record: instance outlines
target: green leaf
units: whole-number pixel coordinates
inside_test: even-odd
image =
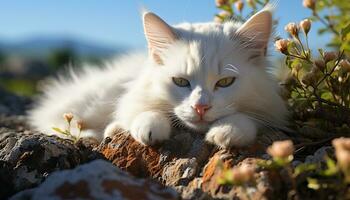
[[[52,127],[53,130],[57,132],[68,136],[69,134],[66,130],[64,131],[59,128],[55,127]]]
[[[276,158],[278,157],[273,158],[273,161],[276,166],[283,167],[287,165],[293,160],[293,156],[291,155],[286,158]]]
[[[273,163],[271,160],[258,160],[257,164],[258,166],[263,168],[266,169],[270,169],[274,168]]]
[[[347,26],[341,29],[341,34],[343,41],[345,39],[348,33],[350,33],[350,22]]]
[[[313,178],[307,177],[307,181],[308,183],[307,187],[311,189],[316,190],[320,189],[321,185],[319,184],[317,179]]]
[[[221,175],[217,180],[217,182],[221,185],[232,185],[234,181],[232,178],[233,177],[232,170],[230,169],[226,169],[228,170],[224,170],[220,173],[222,173]]]
[[[318,30],[318,34],[322,35],[323,34],[327,32],[329,32],[329,28],[321,28]]]
[[[318,167],[316,166],[318,165],[314,164],[302,163],[304,164],[300,164],[295,168],[294,175],[295,176],[297,176],[301,174],[302,173],[312,171],[316,169]]]
[[[326,169],[322,171],[321,170],[321,175],[326,176],[333,176],[337,174],[338,173],[338,169],[336,164],[334,160],[333,160],[327,156],[326,156],[325,160],[326,160],[327,169]]]
[[[327,100],[333,100],[333,97],[331,92],[327,91],[321,94],[321,98]]]
[[[218,8],[224,10],[228,12],[232,15],[233,14],[233,10],[231,6],[229,5],[221,5],[223,6],[219,6]]]
[[[318,49],[318,50],[321,56],[323,57],[324,53],[324,50],[321,48]]]

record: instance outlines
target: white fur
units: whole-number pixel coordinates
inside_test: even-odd
[[[128,130],[136,140],[144,144],[149,145],[168,139],[171,131],[174,127],[185,126],[199,133],[207,133],[206,140],[221,147],[242,146],[249,144],[255,139],[257,130],[260,126],[277,127],[283,127],[286,110],[284,103],[277,92],[277,85],[265,68],[270,65],[264,55],[256,56],[257,49],[251,48],[255,39],[261,44],[261,37],[251,38],[248,42],[239,37],[247,31],[237,34],[237,29],[243,25],[228,22],[223,24],[209,23],[200,23],[194,24],[186,23],[175,26],[171,29],[178,38],[165,48],[156,51],[156,57],[143,54],[134,54],[119,58],[102,69],[87,69],[82,72],[73,74],[71,79],[64,78],[47,86],[38,106],[31,111],[29,116],[31,124],[38,129],[48,134],[52,134],[51,126],[64,127],[63,113],[71,112],[86,124],[86,131],[83,131],[83,136],[92,136],[100,140],[105,136],[111,136],[118,129]],[[192,107],[198,103],[212,106],[203,117],[204,121],[198,122],[199,117]],[[232,76],[236,78],[235,82],[227,88],[215,88],[216,81],[227,76]],[[172,81],[172,77],[179,77],[186,78],[191,84],[190,88],[176,86]]]

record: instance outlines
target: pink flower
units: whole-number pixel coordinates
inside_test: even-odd
[[[298,25],[294,23],[290,23],[285,26],[285,31],[292,35],[292,36],[297,37],[298,37],[299,29]]]
[[[350,138],[345,138],[341,137],[343,138],[337,138],[332,141],[332,145],[334,146],[335,150],[335,155],[337,159],[339,167],[345,172],[349,172],[350,168]]]
[[[288,53],[288,45],[290,41],[285,39],[280,39],[275,42],[275,46],[276,50],[280,51],[281,53],[286,54]]]
[[[270,155],[275,158],[287,158],[292,155],[293,155],[294,151],[294,149],[293,142],[290,140],[286,140],[284,141],[277,141],[273,143],[269,148],[268,146],[267,153]]]
[[[242,12],[242,11],[244,7],[244,3],[240,0],[236,2],[235,5],[236,9],[240,12]]]
[[[315,4],[316,4],[315,0],[304,0],[303,2],[303,6],[310,9],[314,10],[315,8]]]
[[[311,28],[311,20],[307,19],[302,20],[299,24],[299,25],[303,30],[305,34],[309,34],[308,33]]]
[[[228,0],[216,0],[216,5],[219,7],[225,5],[229,4],[228,3]]]
[[[71,121],[74,117],[72,113],[65,113],[64,112],[63,117],[69,124]]]

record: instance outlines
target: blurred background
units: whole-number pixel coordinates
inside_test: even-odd
[[[51,1],[40,0],[30,1],[22,1],[18,0],[4,1],[0,0],[0,87],[22,96],[31,96],[37,92],[37,85],[38,81],[55,74],[69,65],[79,67],[84,63],[100,64],[102,60],[111,58],[130,51],[146,49],[146,44],[143,34],[141,19],[139,10],[143,7],[156,13],[169,23],[173,24],[186,21],[191,22],[201,22],[212,21],[218,11],[214,0],[181,0],[173,1],[151,0],[130,0],[126,1],[104,0],[73,1],[69,0]],[[277,35],[285,37],[284,26],[289,22],[297,22],[311,15],[311,11],[302,7],[302,0],[295,0],[291,1],[279,1],[274,17],[279,21],[276,31]],[[318,23],[313,23],[314,28],[309,37],[318,37],[318,40],[311,40],[310,47],[316,49],[322,46],[329,36],[325,34],[321,36],[317,35]],[[272,60],[279,60],[272,47],[270,52]]]

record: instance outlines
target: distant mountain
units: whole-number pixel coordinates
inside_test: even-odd
[[[89,56],[106,57],[115,55],[126,51],[128,49],[125,47],[115,47],[104,45],[99,44],[96,42],[84,40],[72,37],[63,37],[45,36],[37,37],[31,38],[17,42],[9,43],[4,42],[6,41],[0,41],[0,50],[6,53],[20,55],[24,56],[41,57],[48,55],[51,52],[56,49],[67,48],[71,49],[80,56]]]

